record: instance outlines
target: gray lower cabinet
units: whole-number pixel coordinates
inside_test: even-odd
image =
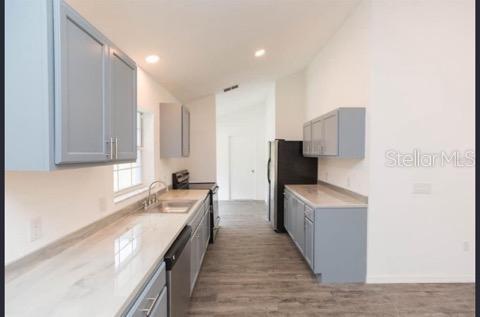
[[[290,195],[289,194],[285,192],[284,195],[284,226],[287,231],[291,231],[290,226],[290,220],[289,209],[288,207]]]
[[[303,138],[304,156],[323,156],[345,158],[353,158],[360,159],[365,157],[365,108],[360,107],[356,108],[349,108],[341,107],[314,119],[304,124],[304,134]]]
[[[290,192],[285,192],[285,196],[286,198],[284,211],[285,223],[285,227],[287,231],[290,235],[300,251],[303,255],[305,243],[304,232],[304,203],[289,193]]]
[[[208,196],[202,204],[198,209],[197,214],[193,219],[190,224],[192,226],[191,249],[191,260],[190,283],[191,281],[190,293],[192,293],[196,283],[197,278],[201,268],[202,263],[206,253],[209,242],[210,234],[210,216],[209,211]]]
[[[314,256],[313,258],[314,250],[314,226],[312,221],[305,216],[304,220],[305,232],[305,247],[304,256],[311,269],[314,269]]]
[[[294,213],[295,221],[295,237],[297,245],[299,249],[302,254],[304,253],[305,242],[304,229],[304,213],[305,205],[301,200],[294,198],[295,200],[295,204],[296,208]]]
[[[365,282],[366,277],[367,207],[331,208],[313,208],[287,189],[284,194],[287,199],[285,214],[287,218],[293,220],[290,224],[288,219],[286,228],[290,236],[312,270],[323,283],[346,283]]]
[[[136,157],[136,64],[122,52],[107,38],[63,0],[48,0],[26,1],[6,0],[6,34],[15,34],[6,38],[6,95],[5,99],[6,117],[6,154],[5,169],[13,171],[46,171],[71,166],[86,166],[110,164],[120,161],[134,161]]]
[[[163,261],[161,264],[148,280],[142,290],[126,311],[121,315],[128,317],[143,317],[147,316],[158,317],[168,317],[168,307],[166,277],[165,263]]]
[[[159,298],[155,304],[151,312],[148,316],[151,317],[168,317],[168,306],[167,287],[165,286],[162,291]]]
[[[165,158],[180,157],[188,157],[190,153],[190,112],[185,106],[175,103],[160,103],[160,156]]]

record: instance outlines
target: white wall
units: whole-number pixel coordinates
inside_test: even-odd
[[[319,159],[318,178],[341,187],[348,188],[361,194],[368,195],[368,173],[370,128],[369,119],[369,52],[368,34],[369,20],[369,1],[364,1],[351,14],[341,27],[306,69],[306,93],[305,122],[336,108],[341,107],[367,107],[366,152],[365,160],[335,159]]]
[[[190,155],[187,161],[187,166],[189,170],[192,182],[215,182],[217,177],[216,172],[216,110],[215,95],[209,95],[209,96],[198,99],[184,105],[190,110]]]
[[[276,116],[275,91],[275,85],[276,84],[272,83],[267,92],[265,104],[265,136],[266,142],[276,139],[276,124],[275,120]]]
[[[304,108],[305,100],[305,74],[303,70],[294,74],[278,79],[275,83],[275,135],[277,139],[296,140],[302,140],[303,136],[303,131],[302,127],[305,120]]]
[[[5,263],[7,264],[35,250],[120,209],[136,200],[142,199],[144,195],[137,196],[117,204],[113,204],[113,181],[112,166],[72,169],[49,172],[5,172]],[[151,155],[155,155],[153,161],[155,175],[149,176],[163,179],[171,183],[171,172],[186,167],[186,159],[175,159],[165,160],[159,158],[159,102],[179,102],[171,94],[158,84],[147,74],[139,68],[137,73],[138,87],[138,103],[139,109],[146,112],[153,118],[153,140],[154,148],[149,150]],[[41,239],[30,242],[30,220],[41,217],[43,235]]]
[[[230,200],[230,195],[229,186],[230,180],[229,176],[230,172],[229,136],[248,136],[255,145],[256,149],[255,170],[255,200],[266,200],[266,180],[267,144],[265,140],[265,103],[255,105],[241,108],[236,111],[226,114],[217,117],[217,170],[219,190],[219,200]]]
[[[474,149],[475,81],[475,4],[473,0],[450,1],[446,0],[411,1],[372,1],[371,30],[372,73],[370,91],[371,144],[370,149],[370,194],[368,252],[368,275],[370,281],[416,281],[433,282],[474,281],[475,267],[475,197],[474,168],[387,168],[384,163],[385,150],[392,149],[409,152],[416,148],[429,152]],[[412,195],[412,188],[416,182],[432,184],[432,195]],[[464,241],[469,244],[468,250],[464,250]]]
[[[474,168],[390,168],[385,166],[385,151],[389,149],[410,152],[416,147],[426,152],[474,149],[474,2],[470,0],[452,1],[390,1],[362,1],[306,70],[306,121],[339,106],[367,106],[367,154],[364,160],[321,159],[319,163],[319,178],[369,196],[367,278],[368,282],[474,282]],[[433,192],[429,195],[413,195],[412,190],[414,183],[430,183]]]

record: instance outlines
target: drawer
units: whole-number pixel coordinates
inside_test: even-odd
[[[312,221],[313,223],[314,221],[314,209],[313,209],[307,205],[305,205],[305,209],[304,211],[305,217],[306,217]]]
[[[149,316],[154,317],[168,317],[168,310],[167,291],[167,287],[165,286],[162,291],[157,300],[154,307]]]
[[[146,310],[152,310],[154,305],[156,305],[166,287],[166,267],[165,262],[163,262],[147,283],[140,295],[135,301],[132,307],[128,312],[126,316],[130,317],[145,316]]]

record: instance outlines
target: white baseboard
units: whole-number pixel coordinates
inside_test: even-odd
[[[475,283],[475,275],[463,275],[461,276],[367,276],[367,280],[366,283],[371,284],[401,283]]]

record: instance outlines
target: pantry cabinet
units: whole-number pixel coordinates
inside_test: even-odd
[[[6,151],[5,170],[28,171],[46,171],[61,168],[102,165],[136,160],[136,64],[107,38],[63,0],[42,0],[30,2],[7,0],[6,5],[6,34],[15,34],[6,38],[6,83]]]

